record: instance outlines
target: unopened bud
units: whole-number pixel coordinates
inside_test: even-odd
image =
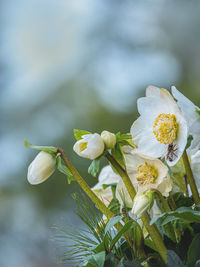
[[[29,183],[34,185],[39,184],[43,182],[49,178],[52,175],[56,168],[56,158],[52,154],[41,151],[32,162],[29,166],[28,171],[27,180],[28,178]]]
[[[106,148],[111,149],[115,146],[116,142],[116,138],[115,134],[112,133],[108,131],[103,131],[101,134],[101,138],[103,139],[104,143],[106,146]]]
[[[104,149],[104,143],[100,135],[96,133],[92,134],[89,134],[83,135],[81,140],[78,141],[74,144],[73,149],[79,156],[93,160],[100,156],[103,153]]]
[[[134,199],[133,207],[131,212],[135,215],[140,216],[144,213],[143,212],[147,210],[149,206],[149,200],[148,195],[147,197],[145,193],[137,193]]]

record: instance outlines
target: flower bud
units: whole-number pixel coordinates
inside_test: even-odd
[[[29,183],[34,185],[39,184],[45,181],[46,180],[52,175],[56,168],[56,158],[52,154],[41,151],[32,162],[29,166],[28,169],[28,173],[27,178],[29,182]]]
[[[103,131],[101,134],[101,138],[103,139],[104,143],[106,146],[106,148],[111,149],[115,146],[116,142],[116,138],[115,134],[112,133],[108,131]]]
[[[104,143],[100,135],[96,133],[92,134],[89,134],[83,135],[81,140],[77,141],[74,145],[73,150],[80,156],[84,158],[87,158],[92,160],[97,158],[98,157],[103,153],[104,149]]]
[[[149,200],[148,195],[147,197],[145,193],[137,193],[134,199],[133,207],[131,212],[135,215],[140,216],[141,216],[144,211],[148,209],[149,205]]]

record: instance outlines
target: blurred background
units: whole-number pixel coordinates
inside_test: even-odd
[[[90,185],[94,185],[98,180],[86,174],[90,162],[75,155],[72,149],[74,142],[73,129],[78,128],[100,133],[104,129],[114,132],[129,132],[130,127],[137,115],[136,99],[145,94],[145,88],[150,84],[167,88],[174,85],[197,105],[200,105],[200,1],[131,0],[100,0],[0,0],[0,158],[0,267],[44,267],[63,266],[58,263],[56,248],[57,244],[50,239],[53,234],[52,227],[55,223],[64,226],[69,221],[75,224],[80,224],[73,212],[74,204],[70,196],[74,192],[80,191],[76,183],[68,185],[65,176],[57,172],[43,184],[32,186],[26,181],[27,168],[38,152],[26,149],[23,145],[24,137],[32,144],[62,146]]]

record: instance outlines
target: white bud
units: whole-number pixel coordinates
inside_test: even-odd
[[[149,200],[148,195],[147,197],[145,193],[137,193],[134,199],[133,207],[131,213],[135,214],[133,215],[141,216],[144,211],[148,209],[149,205]]]
[[[104,143],[100,135],[96,133],[92,134],[89,134],[83,135],[81,140],[77,141],[74,145],[73,150],[80,156],[84,158],[87,158],[92,160],[97,158],[98,157],[103,153],[104,149]]]
[[[41,183],[48,179],[56,169],[56,158],[51,154],[41,151],[32,162],[29,166],[28,169],[28,173],[27,178],[30,184],[36,185]]]
[[[101,138],[102,138],[105,144],[108,149],[111,149],[115,146],[116,142],[116,138],[115,134],[112,133],[108,131],[103,131],[101,134]]]

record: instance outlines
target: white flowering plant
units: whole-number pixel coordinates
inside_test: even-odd
[[[112,266],[138,266],[158,267],[162,266],[173,267],[200,267],[200,195],[200,109],[196,106],[173,86],[171,91],[153,86],[149,86],[146,90],[146,96],[138,99],[137,103],[139,116],[133,123],[128,134],[114,133],[104,130],[101,134],[80,130],[74,130],[74,135],[76,139],[73,149],[76,154],[92,161],[87,172],[98,179],[96,185],[91,188],[82,177],[70,161],[62,148],[50,146],[34,146],[25,140],[25,147],[41,150],[29,167],[27,177],[29,182],[34,185],[44,182],[57,169],[67,176],[69,184],[73,181],[78,183],[84,192],[84,197],[81,193],[74,195],[79,210],[77,214],[87,226],[88,230],[68,226],[67,229],[56,229],[60,233],[56,236],[57,240],[65,241],[67,250],[61,257],[64,263],[74,262],[75,266],[95,267]],[[104,158],[109,163],[100,170],[100,162]]]

